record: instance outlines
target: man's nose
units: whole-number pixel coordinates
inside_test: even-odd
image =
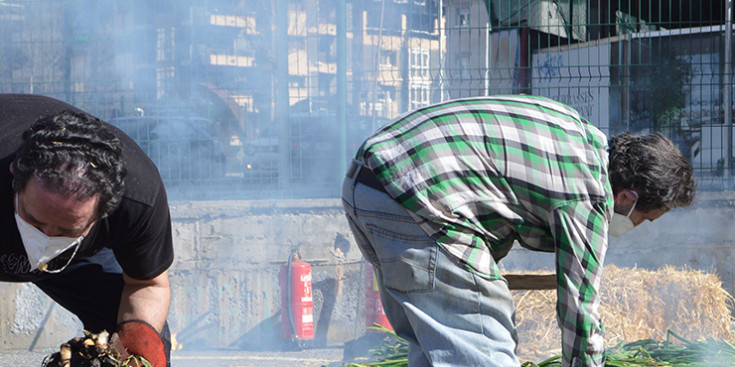
[[[54,226],[50,225],[43,225],[41,226],[37,226],[35,227],[47,236],[50,237],[60,236],[60,232],[58,228]]]

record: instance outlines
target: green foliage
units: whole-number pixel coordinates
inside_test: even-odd
[[[735,366],[735,345],[725,340],[708,339],[697,341],[689,341],[669,330],[666,342],[652,339],[645,339],[619,345],[606,350],[605,361],[606,367],[692,367]],[[390,334],[396,339],[396,343],[380,346],[374,350],[374,355],[380,360],[370,363],[350,363],[344,367],[407,367],[408,344],[405,340],[397,336],[394,332],[381,327],[376,327],[375,330],[380,330]],[[561,367],[562,355],[556,355],[538,363],[530,362],[523,363],[521,367]]]
[[[153,365],[144,358],[139,356],[128,356],[120,365],[120,367],[137,367],[141,365],[141,363],[143,367],[153,367],[151,366]]]
[[[606,350],[606,367],[657,367],[661,366],[676,367],[735,366],[735,346],[726,340],[707,339],[695,342],[684,339],[669,330],[667,341],[658,341],[651,339],[645,339],[619,345]],[[561,356],[555,356],[539,363],[526,362],[521,367],[561,367]],[[672,336],[678,343],[671,340]]]
[[[690,63],[682,57],[678,57],[670,51],[662,51],[661,57],[657,58],[653,64],[655,66],[651,68],[649,91],[651,98],[651,111],[652,115],[656,120],[656,127],[660,130],[678,130],[678,117],[680,109],[684,107],[686,103],[686,87],[691,82],[692,72]]]

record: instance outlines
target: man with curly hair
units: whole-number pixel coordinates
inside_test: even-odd
[[[3,244],[0,248],[0,281],[33,283],[54,300],[79,318],[90,333],[116,332],[122,354],[142,357],[156,367],[169,366],[170,337],[166,321],[170,300],[170,287],[167,270],[173,262],[171,223],[166,193],[156,167],[139,147],[120,130],[66,103],[47,97],[32,95],[1,94],[0,99],[0,165],[6,168],[0,170],[0,224],[3,229]]]
[[[366,259],[373,265],[380,287],[381,299],[388,319],[395,332],[409,342],[409,366],[520,366],[516,353],[517,338],[513,319],[514,306],[508,286],[497,265],[516,242],[527,249],[555,253],[558,322],[562,332],[562,366],[604,366],[603,330],[598,309],[600,281],[609,235],[619,236],[645,221],[654,221],[673,208],[691,205],[695,190],[691,165],[671,141],[660,134],[640,136],[625,133],[609,139],[570,107],[543,97],[511,95],[454,100],[408,112],[369,137],[358,151],[343,184],[343,203],[350,227]]]

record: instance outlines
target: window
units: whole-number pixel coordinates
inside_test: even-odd
[[[176,75],[175,73],[175,69],[172,65],[167,67],[161,67],[156,69],[156,76],[157,98],[161,98],[173,89],[175,83],[173,81]]]
[[[172,27],[167,29],[165,28],[157,28],[157,41],[156,45],[157,55],[156,61],[169,61],[174,60],[174,48],[175,32],[175,28]]]
[[[414,48],[409,50],[409,71],[411,80],[430,80],[429,70],[430,62],[429,50],[421,48]]]
[[[389,110],[393,102],[395,91],[394,87],[381,86],[381,91],[375,93],[373,92],[368,92],[367,94],[363,94],[362,100],[360,103],[360,112],[362,115],[366,115],[389,116]]]
[[[409,97],[410,109],[414,109],[425,106],[429,105],[430,101],[430,90],[429,85],[414,85],[409,88]]]
[[[409,105],[412,109],[428,105],[430,102],[430,89],[431,85],[430,64],[430,54],[428,49],[422,48],[411,48],[409,51]]]
[[[289,81],[288,83],[289,87],[294,88],[302,88],[306,87],[306,77],[304,76],[289,75]]]
[[[380,54],[380,59],[379,61],[381,66],[391,67],[396,65],[396,52],[392,50],[382,50]]]
[[[457,9],[457,27],[462,28],[466,28],[470,26],[470,8],[469,3],[462,3]]]
[[[211,65],[231,66],[242,67],[252,67],[254,64],[254,57],[250,56],[242,56],[227,54],[210,54],[209,57]]]

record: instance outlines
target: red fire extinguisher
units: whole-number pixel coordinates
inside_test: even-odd
[[[295,341],[310,340],[314,338],[313,303],[312,296],[312,286],[311,267],[307,262],[300,261],[299,254],[295,254],[291,252],[287,263],[281,266],[279,277],[281,288],[282,314],[282,333],[284,339]]]
[[[366,292],[366,303],[365,308],[367,332],[381,332],[378,330],[374,330],[375,324],[377,324],[389,330],[393,330],[385,314],[381,301],[377,279],[374,273],[374,269],[370,263],[366,262],[365,286]]]

